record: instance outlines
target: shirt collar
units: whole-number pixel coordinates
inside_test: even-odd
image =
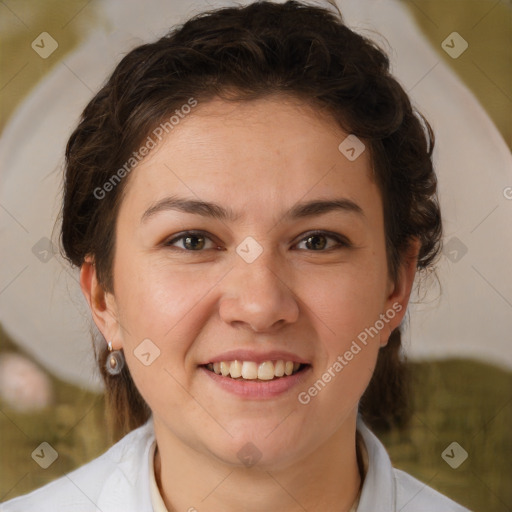
[[[156,448],[156,441],[154,441],[149,452],[149,475],[150,495],[151,501],[153,508],[153,512],[168,512],[168,511],[159,490],[156,480],[154,469],[154,456]]]
[[[148,511],[152,510],[150,495],[149,476],[149,452],[155,440],[152,416],[143,426],[127,435],[131,437],[130,442],[119,442],[107,453],[113,468],[111,475],[105,480],[97,501],[98,510],[106,512],[125,512],[129,510]],[[136,463],[133,461],[141,461]]]
[[[154,507],[155,512],[166,512],[166,508],[156,485],[152,463],[155,446],[155,439],[152,418],[134,434],[139,438],[133,440],[128,445],[122,444],[119,449],[111,454],[112,461],[115,465],[115,469],[105,483],[97,503],[99,510],[121,511],[123,503],[129,503],[131,508],[135,510],[150,510]],[[368,458],[368,467],[356,512],[396,512],[396,491],[393,468],[385,447],[364,423],[359,415],[356,426],[363,438]],[[133,460],[140,460],[141,464],[133,464]]]
[[[386,450],[382,444],[364,423],[360,416],[358,416],[357,429],[362,435],[365,446],[367,460],[365,477],[363,486],[357,502],[350,512],[374,512],[378,510],[382,512],[395,512],[396,496],[392,465]],[[156,443],[153,437],[146,456],[149,496],[154,512],[168,512],[157,485],[154,472],[154,455]]]
[[[358,507],[356,512],[375,512],[377,509],[380,512],[395,512],[396,508],[396,491],[393,468],[385,447],[363,422],[362,418],[358,416],[357,423],[357,427],[363,438],[367,452],[368,458],[368,467],[363,486]]]

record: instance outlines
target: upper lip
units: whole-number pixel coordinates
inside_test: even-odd
[[[275,361],[279,360],[297,362],[303,364],[310,364],[308,360],[290,352],[282,351],[276,351],[258,352],[251,350],[231,350],[215,356],[199,364],[200,365],[206,365],[210,363],[232,361],[236,360],[241,361],[249,361],[257,363],[261,363],[267,361]]]

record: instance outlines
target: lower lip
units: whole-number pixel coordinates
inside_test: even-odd
[[[267,399],[279,396],[291,390],[292,388],[301,384],[307,379],[308,375],[311,370],[311,366],[307,366],[306,368],[299,372],[290,376],[281,377],[270,381],[242,380],[238,380],[223,376],[209,370],[204,367],[199,367],[199,370],[203,371],[209,378],[223,389],[231,393],[245,398],[254,399]]]

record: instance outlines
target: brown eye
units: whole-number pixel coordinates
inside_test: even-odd
[[[328,238],[323,235],[313,235],[306,238],[306,247],[309,249],[317,250],[318,249],[325,249],[325,248],[327,244],[327,239]]]
[[[204,249],[207,242],[209,239],[213,246],[209,248],[213,248],[216,246],[210,238],[206,236],[202,233],[190,232],[185,232],[179,236],[172,239],[164,243],[165,246],[174,248],[181,249],[188,252],[200,252]],[[181,247],[175,247],[173,246],[179,242],[181,243]]]
[[[185,248],[193,250],[198,250],[204,248],[205,242],[205,238],[200,236],[193,235],[191,236],[183,237],[184,243]]]
[[[315,232],[309,234],[305,237],[298,243],[305,243],[306,249],[310,251],[317,252],[327,251],[333,249],[351,246],[347,239],[339,235],[327,233],[328,232]],[[333,248],[332,246],[327,248],[329,239],[335,241],[336,243]]]

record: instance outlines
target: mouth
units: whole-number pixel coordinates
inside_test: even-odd
[[[305,371],[311,365],[287,360],[270,360],[259,363],[252,361],[244,361],[235,360],[231,361],[223,361],[201,365],[207,370],[220,376],[228,379],[242,381],[265,382],[279,380]]]

